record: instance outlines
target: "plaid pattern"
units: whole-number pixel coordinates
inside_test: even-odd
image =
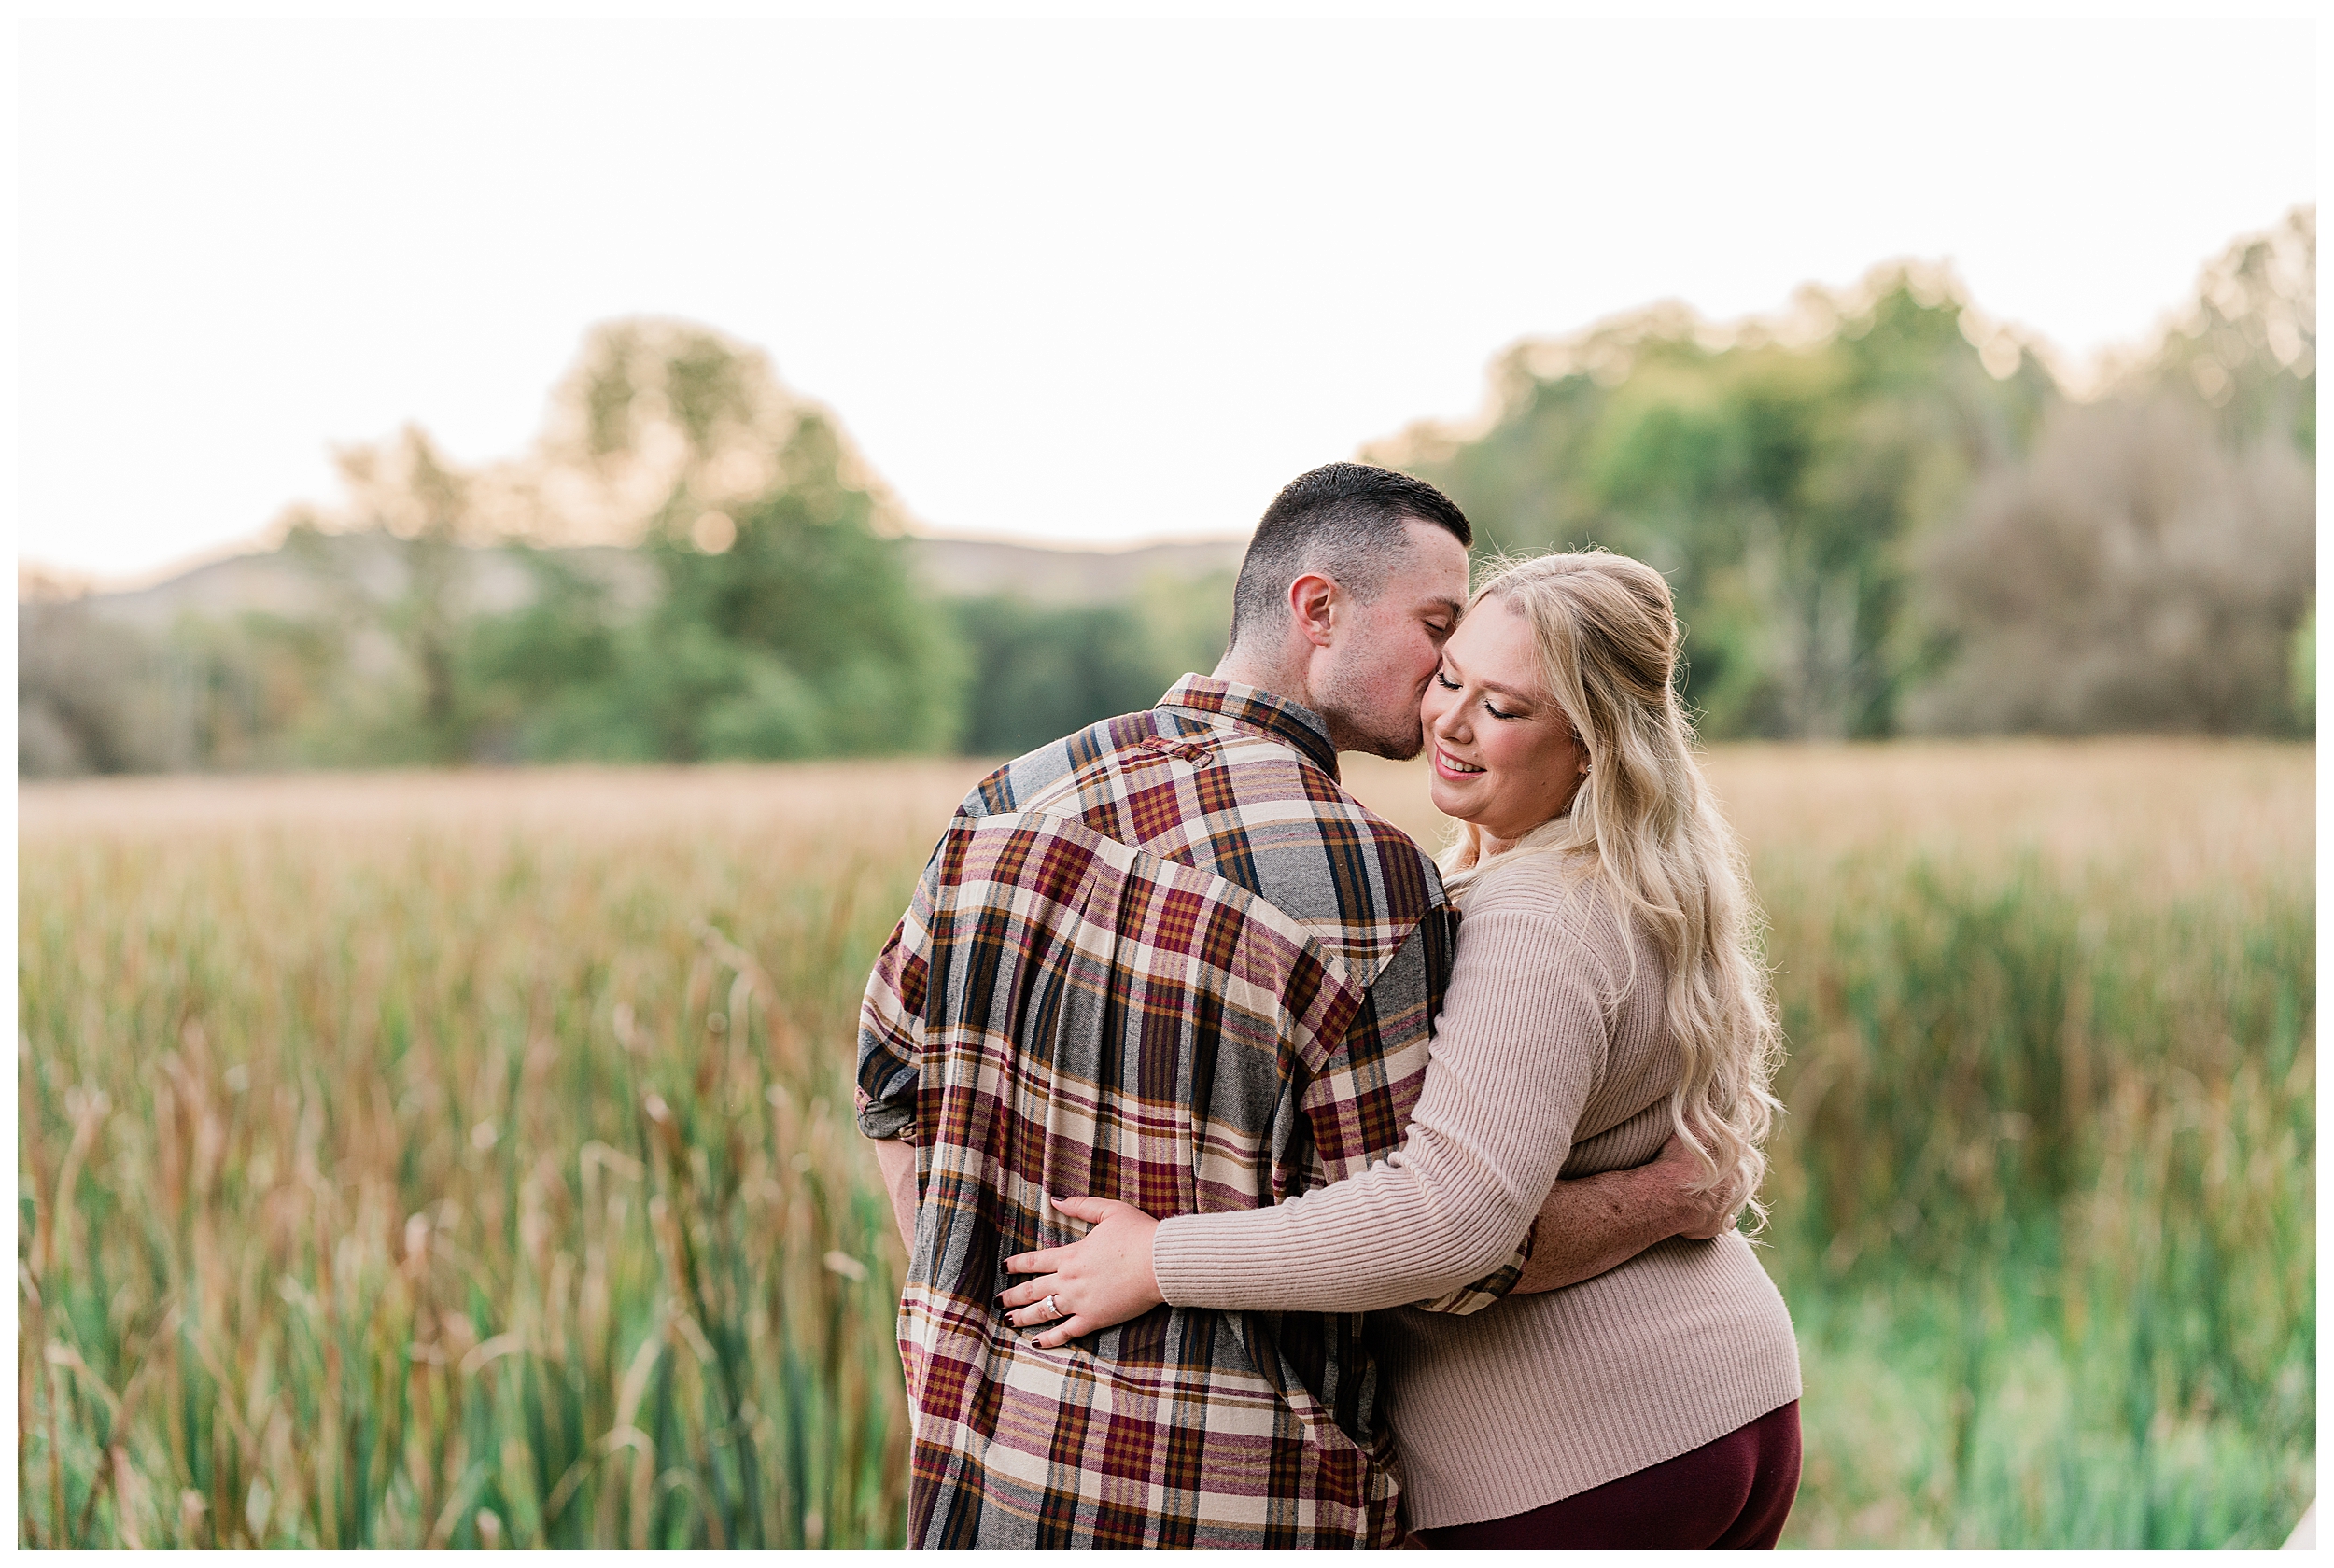
[[[1399,1538],[1397,1478],[1361,1317],[1159,1309],[1056,1351],[1036,1348],[996,1309],[1005,1256],[1074,1239],[1076,1227],[1046,1205],[1047,1194],[1114,1197],[1160,1215],[1254,1208],[1355,1173],[1396,1150],[1424,1080],[1429,1029],[1449,970],[1453,920],[1430,861],[1339,789],[1334,748],[1314,716],[1245,687],[1187,676],[1150,711],[1110,720],[1000,768],[963,803],[871,979],[862,1015],[858,1076],[863,1130],[916,1142],[921,1207],[898,1334],[915,1421],[909,1542],[918,1547],[1390,1546]],[[1505,1294],[1514,1264],[1444,1303],[1467,1310]]]

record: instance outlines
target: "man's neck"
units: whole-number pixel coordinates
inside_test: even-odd
[[[1334,749],[1339,752],[1369,749],[1339,718],[1315,699],[1302,665],[1277,665],[1245,655],[1237,650],[1225,655],[1213,673],[1213,678],[1249,686],[1278,701],[1304,708],[1321,721]]]
[[[1301,670],[1286,668],[1249,656],[1236,649],[1227,653],[1213,672],[1214,679],[1247,685],[1279,701],[1319,712]]]

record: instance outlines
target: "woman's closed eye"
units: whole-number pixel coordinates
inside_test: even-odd
[[[1494,718],[1505,721],[1513,721],[1531,717],[1527,711],[1507,711],[1500,709],[1492,699],[1486,698],[1483,704],[1484,711]],[[1445,690],[1456,691],[1461,689],[1461,682],[1451,678],[1447,671],[1438,668],[1434,677],[1436,683]]]

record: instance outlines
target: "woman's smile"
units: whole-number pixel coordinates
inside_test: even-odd
[[[1434,749],[1434,768],[1444,777],[1455,779],[1463,779],[1480,777],[1486,771],[1483,767],[1464,762],[1438,744]]]

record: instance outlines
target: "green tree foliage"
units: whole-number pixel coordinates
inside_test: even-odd
[[[19,765],[21,777],[204,768],[247,769],[337,760],[326,741],[346,732],[349,715],[342,710],[326,722],[323,707],[342,677],[343,645],[327,622],[249,611],[223,620],[189,615],[157,634],[92,614],[89,601],[37,591],[19,607]]]
[[[1650,310],[1562,342],[1520,344],[1499,366],[1497,413],[1488,429],[1469,439],[1425,427],[1378,454],[1443,485],[1497,550],[1527,552],[1600,544],[1644,558],[1669,574],[1691,634],[1687,693],[1714,735],[1849,736],[1888,734],[1905,689],[1923,672],[1927,651],[1907,622],[1911,539],[1947,521],[1979,470],[2015,455],[2051,391],[2051,381],[2009,335],[1968,308],[1952,278],[1919,268],[1882,269],[1847,294],[1803,290],[1791,319],[1717,331],[1674,305]]]
[[[545,760],[606,754],[608,691],[624,665],[626,626],[608,585],[554,550],[520,545],[512,551],[528,574],[534,591],[527,603],[500,614],[480,617],[469,628],[462,666],[479,698],[480,751],[499,760]]]
[[[477,474],[459,472],[415,429],[385,452],[357,451],[341,460],[353,502],[337,523],[394,542],[391,570],[358,553],[322,550],[313,520],[291,536],[339,594],[344,616],[386,654],[349,707],[336,760],[375,762],[497,760],[683,761],[932,751],[954,743],[961,666],[947,625],[915,593],[887,501],[825,413],[784,392],[759,356],[702,329],[654,321],[618,323],[596,332],[556,396],[546,434],[527,462]],[[620,604],[611,585],[541,544],[611,535],[636,539],[660,586],[648,608]],[[463,601],[462,546],[513,538],[532,591],[515,607],[488,612]]]
[[[1970,732],[2147,730],[2307,735],[2314,726],[2292,650],[2311,606],[2314,561],[2314,209],[2299,208],[2269,232],[2239,239],[2202,270],[2191,302],[2175,315],[2154,350],[2123,371],[2094,403],[2055,409],[2028,456],[1990,473],[1952,527],[1925,540],[1923,568],[1926,617],[1950,652],[1939,678],[1917,697],[1910,713],[1918,728]]]
[[[201,764],[224,769],[276,768],[340,759],[354,735],[385,735],[400,746],[399,760],[429,760],[424,735],[399,727],[401,710],[373,711],[370,727],[353,723],[358,711],[332,700],[341,693],[363,693],[348,678],[346,639],[325,621],[247,610],[225,623],[185,616],[162,637],[159,654],[163,720],[157,737],[173,768]]]
[[[1223,573],[1194,584],[1159,578],[1145,584],[1128,603],[1101,606],[1039,606],[1010,595],[966,600],[957,606],[957,622],[971,672],[964,698],[963,749],[976,754],[1012,756],[1109,716],[1147,707],[1183,673],[1211,671],[1221,655],[1229,626],[1232,578]]]
[[[408,426],[389,444],[346,448],[334,455],[349,503],[331,526],[371,538],[379,548],[359,553],[333,551],[320,542],[327,520],[303,508],[293,513],[285,544],[328,589],[336,609],[317,630],[344,638],[371,637],[381,655],[358,666],[362,678],[330,724],[307,737],[322,760],[443,764],[469,760],[477,717],[457,667],[470,609],[464,601],[459,567],[462,549],[488,536],[476,512],[477,478],[461,470],[417,426]],[[215,644],[208,651],[213,665],[232,665],[238,650]]]
[[[2314,207],[2299,207],[2268,231],[2240,238],[2203,269],[2191,300],[2176,315],[2156,350],[2128,376],[2126,393],[2161,392],[2195,399],[2211,411],[2225,443],[2241,450],[2267,441],[2314,456]]]
[[[31,595],[20,599],[17,619],[19,702],[18,726],[20,776],[32,777],[138,771],[164,766],[170,761],[159,745],[160,692],[153,679],[153,659],[145,638],[97,623],[85,604],[48,583],[34,583]]]
[[[2290,662],[2290,680],[2291,716],[2297,727],[2305,734],[2314,734],[2315,660],[2314,655],[2314,595],[2295,635]]]
[[[899,541],[870,530],[866,494],[832,483],[794,486],[723,516],[729,539],[717,553],[666,533],[646,546],[663,579],[663,595],[644,616],[623,620],[605,586],[542,554],[532,562],[541,589],[527,606],[476,623],[471,648],[479,686],[513,732],[510,750],[524,759],[583,758],[626,761],[785,758],[947,750],[955,738],[960,668],[946,624],[915,593]],[[792,455],[825,439],[822,427],[809,426]]]
[[[2139,728],[2282,734],[2293,726],[2291,645],[2309,601],[2314,509],[2314,209],[2302,208],[2215,258],[2154,348],[2113,372],[2096,404],[2071,406],[2025,342],[1970,305],[1950,275],[1913,264],[1879,269],[1846,294],[1804,289],[1786,317],[1716,329],[1677,306],[1655,307],[1567,340],[1519,344],[1497,367],[1493,415],[1480,431],[1414,428],[1375,455],[1442,484],[1497,549],[1528,552],[1598,543],[1647,559],[1669,574],[1689,635],[1687,693],[1712,735],[1877,736],[1904,729],[2097,731]]]
[[[901,541],[878,535],[878,498],[848,480],[840,437],[823,415],[806,413],[778,457],[786,484],[710,529],[702,513],[684,539],[669,525],[652,542],[667,588],[646,628],[648,651],[701,649],[708,639],[730,651],[734,677],[696,711],[695,755],[759,758],[839,754],[887,754],[947,749],[955,740],[959,665],[945,621],[931,614],[913,586]],[[724,534],[732,541],[709,553]]]
[[[2313,568],[2313,484],[2309,464],[2282,438],[2231,452],[2194,403],[2159,395],[2055,410],[2028,461],[1995,473],[1981,485],[1960,526],[1931,540],[1926,567],[1936,619],[1954,635],[1956,658],[1912,706],[1919,728],[1967,732],[2114,730],[2274,734],[2291,729],[2294,637],[2308,607]]]

